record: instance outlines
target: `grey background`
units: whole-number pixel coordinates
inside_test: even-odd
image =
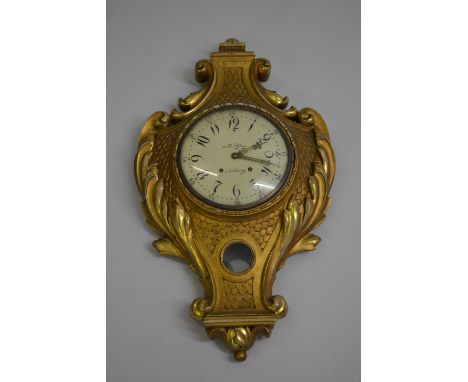
[[[262,381],[353,382],[360,379],[360,2],[356,0],[289,1],[285,0],[219,1],[214,0],[192,1],[108,0],[107,41],[108,85],[107,170],[107,244],[108,253],[107,350],[109,382]],[[322,114],[330,129],[337,160],[337,175],[332,193],[333,201],[327,219],[317,232],[323,239],[316,252],[293,256],[278,274],[273,291],[286,297],[290,308],[287,317],[277,323],[270,338],[258,340],[243,363],[234,362],[230,353],[216,341],[209,341],[201,325],[189,317],[188,308],[192,300],[203,294],[197,279],[184,264],[158,255],[152,248],[153,235],[145,226],[133,177],[133,158],[140,129],[147,116],[158,110],[171,111],[179,97],[199,88],[193,77],[193,66],[198,59],[208,58],[210,52],[217,49],[217,43],[231,37],[239,38],[260,57],[270,58],[273,73],[265,86],[291,98],[291,104],[298,107],[311,106]]]

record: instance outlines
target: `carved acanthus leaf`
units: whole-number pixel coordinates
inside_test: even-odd
[[[282,267],[286,259],[295,253],[314,250],[320,241],[320,237],[309,232],[319,226],[324,219],[331,200],[328,194],[334,173],[334,159],[329,157],[331,150],[327,140],[317,139],[318,149],[318,158],[313,167],[313,173],[309,178],[309,185],[310,195],[305,198],[301,205],[294,199],[289,203],[283,214],[281,225],[280,243],[280,249],[282,256],[278,265],[278,269]]]
[[[218,337],[222,338],[233,352],[234,356],[237,361],[244,361],[247,357],[246,351],[253,345],[257,336],[264,336],[269,337],[272,329],[271,325],[257,325],[253,326],[222,327],[216,327],[207,329],[208,334],[211,338]]]
[[[139,140],[139,147],[146,142],[152,141],[154,134],[156,134],[157,130],[164,128],[168,126],[170,122],[170,115],[163,111],[159,111],[154,113],[146,120],[144,125],[140,133]]]
[[[152,165],[148,167],[147,175],[145,180],[144,209],[149,225],[163,237],[153,243],[163,256],[173,256],[189,262],[203,280],[206,276],[206,271],[199,252],[194,243],[192,227],[191,228],[190,216],[178,199],[175,200],[173,208],[168,209],[167,201],[164,192],[164,187],[163,180],[158,177],[158,173],[156,165]]]
[[[154,145],[153,140],[158,129],[162,129],[168,126],[170,121],[169,114],[159,111],[154,113],[146,120],[139,137],[139,145],[137,153],[135,157],[134,166],[134,171],[138,189],[141,195],[144,196],[144,184],[148,171],[148,166]]]
[[[153,242],[153,246],[157,249],[162,256],[172,256],[177,257],[183,260],[187,261],[187,258],[179,249],[170,239],[164,238],[165,239],[160,239],[156,240]]]
[[[289,98],[286,96],[284,97],[279,94],[275,91],[270,90],[265,88],[263,88],[264,93],[265,97],[269,100],[272,105],[280,109],[285,109],[287,106],[289,102]]]

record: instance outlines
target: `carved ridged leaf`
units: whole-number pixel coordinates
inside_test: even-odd
[[[288,257],[296,253],[306,251],[313,251],[322,239],[318,236],[313,234],[307,234],[307,235],[298,241],[290,250],[288,254]]]
[[[160,239],[153,242],[153,246],[157,249],[162,256],[173,256],[181,259],[185,261],[189,260],[170,239],[164,238],[165,239]]]
[[[332,179],[330,160],[328,157],[328,151],[320,145],[326,141],[318,142],[319,161],[314,162],[313,175],[308,178],[310,195],[305,198],[302,205],[298,206],[296,201],[290,202],[287,209],[283,213],[281,241],[280,251],[284,254],[278,264],[278,270],[282,267],[286,259],[295,253],[314,250],[321,240],[318,236],[308,233],[313,229],[319,226],[325,218],[325,214],[330,204],[330,198],[328,197],[329,183]]]
[[[283,215],[283,231],[281,239],[281,250],[282,252],[287,249],[291,242],[293,238],[299,224],[299,220],[298,207],[296,200],[289,202],[288,206]]]
[[[154,230],[158,235],[162,235],[165,234],[165,230],[157,224],[153,217],[152,216],[145,202],[141,203],[143,211],[146,217],[146,221],[150,228]]]
[[[190,217],[189,215],[182,206],[179,200],[177,198],[175,205],[174,213],[172,222],[173,224],[173,231],[178,240],[178,241],[188,254],[189,254],[194,265],[201,278],[206,278],[206,273],[205,268],[193,240],[193,235],[190,223]]]
[[[147,175],[149,158],[150,158],[153,147],[153,142],[146,142],[141,145],[135,158],[134,168],[136,181],[139,192],[143,195],[144,193],[144,183]]]
[[[178,103],[179,107],[182,111],[186,112],[190,110],[200,103],[201,101],[206,95],[208,93],[209,87],[205,87],[195,92],[191,93],[187,96],[188,97],[178,99]]]

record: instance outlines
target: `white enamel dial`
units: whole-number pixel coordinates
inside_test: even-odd
[[[179,172],[185,183],[198,197],[208,203],[222,208],[233,209],[249,208],[261,203],[277,192],[287,178],[291,161],[291,152],[289,143],[280,129],[269,119],[249,108],[230,107],[213,111],[195,122],[183,136],[178,152],[178,160]]]

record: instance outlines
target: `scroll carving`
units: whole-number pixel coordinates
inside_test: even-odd
[[[260,58],[254,61],[252,68],[252,74],[253,79],[256,83],[256,86],[259,90],[260,95],[268,102],[273,106],[279,110],[285,117],[290,119],[295,120],[298,114],[298,110],[293,106],[286,110],[285,110],[288,105],[289,101],[287,96],[283,97],[275,91],[270,90],[262,86],[259,82],[263,82],[267,81],[270,75],[271,69],[271,64],[268,59]]]
[[[179,98],[178,104],[180,111],[173,109],[170,115],[170,119],[172,123],[176,123],[186,118],[194,113],[206,98],[213,84],[215,73],[212,63],[207,60],[199,60],[195,66],[195,78],[200,83],[207,83],[206,86],[199,90],[190,94],[184,98]]]

